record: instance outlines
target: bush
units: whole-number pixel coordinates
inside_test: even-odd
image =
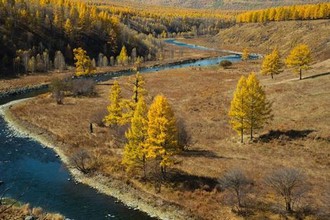
[[[227,68],[230,66],[232,66],[232,62],[228,60],[224,60],[220,62],[220,66],[226,69]]]
[[[55,78],[57,79],[52,80],[51,84],[50,85],[50,89],[52,93],[52,95],[58,104],[63,104],[64,96],[64,92],[66,88],[66,83],[62,80]]]
[[[70,86],[71,87],[70,89],[73,95],[76,96],[90,96],[94,94],[95,94],[95,84],[96,84],[94,80],[90,79],[73,79]]]

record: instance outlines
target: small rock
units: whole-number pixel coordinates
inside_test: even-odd
[[[32,216],[27,216],[26,215],[25,220],[34,220],[36,219]]]

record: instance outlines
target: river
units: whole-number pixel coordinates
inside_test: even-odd
[[[94,189],[82,184],[74,182],[67,169],[51,149],[47,149],[37,142],[31,139],[17,134],[0,116],[0,180],[4,182],[0,187],[0,192],[5,188],[11,188],[5,196],[16,198],[25,203],[29,203],[33,206],[40,206],[45,210],[49,212],[58,212],[71,219],[83,220],[114,219],[136,220],[143,219],[154,219],[141,211],[132,209],[119,202],[114,198],[99,193]],[[159,67],[145,68],[140,70],[141,73],[147,73],[169,69],[180,68],[192,66],[205,66],[214,65],[225,59],[234,62],[240,61],[240,55],[231,55],[227,56],[201,60],[190,63],[171,65],[166,65]],[[37,95],[46,92],[46,88],[24,94],[2,98],[0,100],[0,105],[16,100]],[[98,81],[104,81],[116,76],[132,74],[127,71],[116,74],[105,74],[94,78]],[[181,46],[199,49],[203,49],[202,47],[196,48],[198,46],[188,44],[180,43]],[[178,41],[167,41],[170,43],[178,45]],[[23,192],[24,196],[20,196]]]

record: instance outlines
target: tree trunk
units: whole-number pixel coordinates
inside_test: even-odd
[[[291,202],[290,204],[290,202],[286,202],[286,211],[291,212],[292,212]]]
[[[250,132],[250,140],[254,139],[253,138],[253,127],[251,125]]]
[[[300,68],[299,70],[300,80],[302,80],[302,69]]]
[[[146,176],[146,157],[147,156],[143,155],[143,177],[145,180]]]
[[[274,79],[273,74],[272,72],[271,74],[271,78]]]
[[[244,137],[243,131],[243,127],[241,130],[241,143],[243,143],[243,135]]]

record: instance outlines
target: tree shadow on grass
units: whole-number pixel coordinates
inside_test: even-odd
[[[294,140],[301,139],[306,137],[311,133],[315,131],[316,130],[312,130],[308,129],[306,130],[289,130],[285,131],[277,130],[271,130],[269,133],[262,135],[257,139],[258,141],[267,142],[278,139],[281,140]]]
[[[197,157],[214,158],[224,158],[219,156],[216,153],[208,150],[202,150],[196,149],[194,150],[187,150],[183,151],[180,155],[184,157]]]
[[[302,79],[306,80],[304,79],[310,79],[319,77],[323,76],[330,75],[330,72],[325,72],[327,73],[322,73],[310,76],[305,77]]]
[[[179,188],[182,190],[189,191],[193,191],[198,189],[202,189],[206,191],[212,191],[216,188],[218,184],[218,180],[215,178],[209,177],[205,177],[193,175],[179,170],[172,170],[172,171],[168,173],[166,180],[166,181],[174,186],[174,187]]]

